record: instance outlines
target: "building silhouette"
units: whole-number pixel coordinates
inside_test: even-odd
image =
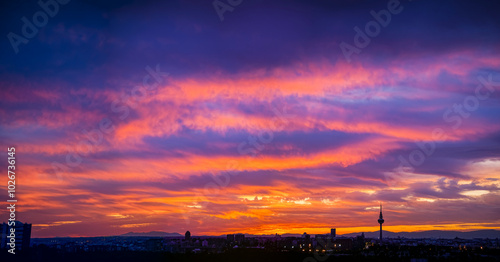
[[[146,250],[151,251],[155,251],[155,252],[164,250],[163,249],[163,244],[164,240],[162,239],[153,238],[151,239],[147,239],[145,242],[146,246]]]
[[[302,234],[302,238],[304,239],[306,243],[309,243],[311,238],[310,235],[305,232]]]
[[[384,222],[382,211],[382,206],[380,203],[380,212],[378,222],[380,225],[380,236],[379,238],[381,242],[382,240],[382,225]]]
[[[15,231],[14,230],[15,238],[15,250],[27,250],[30,246],[31,232],[32,224],[24,223],[15,220],[14,225],[10,226],[6,223],[3,223],[0,228],[1,239],[0,244],[0,248],[5,249],[11,248],[7,244],[11,241],[8,237],[11,232],[12,227]]]
[[[190,231],[186,231],[185,236],[185,240],[188,241],[190,240],[191,236],[191,235]]]
[[[235,243],[236,242],[239,244],[243,243],[245,240],[245,235],[240,233],[236,234],[234,236]]]
[[[331,230],[331,237],[334,238],[336,237],[336,229],[334,228],[332,229]]]

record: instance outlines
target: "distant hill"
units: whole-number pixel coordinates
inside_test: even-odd
[[[170,233],[158,231],[153,231],[149,232],[129,232],[125,234],[120,235],[118,236],[131,237],[183,237],[183,235],[173,232],[175,233]]]
[[[457,237],[462,239],[485,238],[495,239],[496,238],[500,238],[500,231],[496,230],[481,230],[465,232],[455,231],[448,231],[430,230],[432,231],[410,232],[397,232],[383,231],[383,237],[392,238],[402,237],[407,238],[434,238],[453,239]],[[374,232],[365,232],[365,237],[370,238],[378,238],[379,234],[379,230]],[[360,233],[355,233],[341,235],[347,237],[353,237],[361,235],[361,231]]]
[[[301,234],[286,233],[281,235],[283,237],[300,237],[303,235]]]

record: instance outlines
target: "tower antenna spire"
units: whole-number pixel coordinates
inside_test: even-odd
[[[382,225],[384,222],[382,211],[382,205],[380,201],[380,213],[379,217],[378,222],[380,225],[380,242],[382,242]]]

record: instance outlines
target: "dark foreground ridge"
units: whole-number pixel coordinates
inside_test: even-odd
[[[23,261],[82,262],[116,261],[125,262],[149,261],[196,262],[224,262],[228,261],[235,262],[282,262],[348,261],[420,261],[418,262],[430,261],[500,261],[500,250],[482,250],[480,253],[475,250],[465,250],[445,256],[446,251],[441,248],[433,246],[421,246],[402,249],[394,247],[375,247],[369,254],[362,252],[344,252],[330,255],[326,257],[308,253],[292,252],[276,252],[271,250],[251,249],[242,249],[232,250],[225,253],[215,254],[176,254],[160,252],[138,251],[108,251],[67,253],[48,248],[36,248],[28,252],[21,254],[11,255],[4,251],[0,257],[2,261]],[[404,252],[405,256],[401,256]]]

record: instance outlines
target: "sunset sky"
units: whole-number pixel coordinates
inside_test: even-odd
[[[245,0],[233,6],[224,0],[214,6],[213,1],[71,1],[59,7],[35,35],[14,47],[8,37],[10,32],[23,37],[23,21],[43,9],[34,1],[14,1],[1,3],[0,80],[0,142],[6,160],[7,147],[16,146],[18,219],[33,224],[32,237],[117,235],[129,232],[158,231],[218,235],[238,232],[256,234],[293,233],[325,233],[336,227],[338,234],[378,230],[379,202],[384,205],[385,230],[396,231],[500,229],[500,15],[497,1],[322,1],[279,1]],[[7,206],[7,177],[1,176],[0,197]],[[385,26],[375,22],[373,12],[391,15]],[[8,209],[0,208],[0,222],[8,220]],[[399,10],[393,13],[386,11],[390,2]],[[341,50],[347,45],[355,50],[349,55]],[[2,170],[7,171],[6,161],[0,161]]]

